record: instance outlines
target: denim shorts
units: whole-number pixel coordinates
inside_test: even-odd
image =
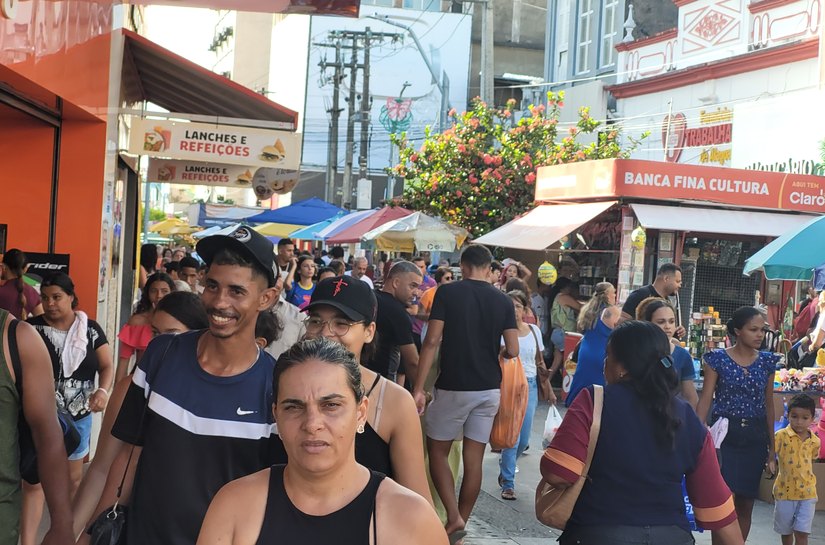
[[[565,333],[563,329],[559,328],[553,328],[550,338],[554,348],[556,350],[563,353],[564,351]]]
[[[92,427],[92,414],[89,414],[73,422],[80,435],[80,442],[76,450],[68,456],[69,461],[82,460],[90,452],[90,442]]]
[[[816,507],[817,499],[808,499],[804,500],[776,500],[774,514],[774,530],[781,535],[791,535],[795,532],[810,534],[812,529],[812,525]]]

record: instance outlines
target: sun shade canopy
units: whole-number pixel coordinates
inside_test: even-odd
[[[541,205],[522,216],[475,240],[474,242],[487,245],[528,250],[543,250],[616,204],[617,200],[593,203],[546,205]]]
[[[631,207],[642,226],[650,229],[669,230],[691,232],[709,232],[725,234],[778,237],[807,223],[813,216],[782,213],[759,212],[735,210],[708,207],[702,208],[678,207],[646,204],[632,204]]]
[[[204,68],[170,51],[134,32],[122,28],[124,47],[123,79],[127,102],[149,101],[171,112],[221,117],[288,123],[294,128],[297,122],[297,113],[229,79]]]

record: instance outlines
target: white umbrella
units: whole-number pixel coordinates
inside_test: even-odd
[[[382,251],[411,252],[417,251],[452,252],[468,238],[468,232],[464,229],[442,221],[420,212],[415,212],[407,216],[391,221],[364,234],[361,239],[363,245]]]

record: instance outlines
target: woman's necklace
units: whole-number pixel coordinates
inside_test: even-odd
[[[741,357],[744,355],[739,353],[736,349],[736,346],[730,350],[729,355],[736,365],[741,368],[744,376],[748,377],[750,374],[750,366],[755,362],[758,355],[758,351],[751,349],[748,355],[747,359],[750,363],[747,365],[743,365],[733,356],[737,356],[741,360],[745,359]]]

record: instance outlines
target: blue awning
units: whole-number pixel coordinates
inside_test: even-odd
[[[245,218],[248,223],[265,223],[269,222],[276,223],[302,225],[311,225],[330,218],[340,214],[345,213],[343,209],[328,203],[318,198],[313,197],[285,207],[267,211]]]

